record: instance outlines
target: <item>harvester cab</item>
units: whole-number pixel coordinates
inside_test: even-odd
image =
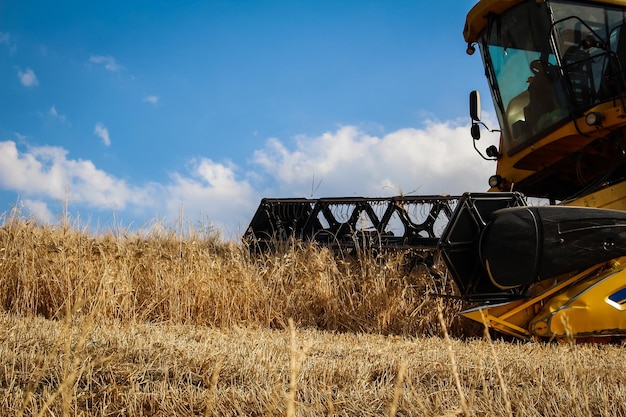
[[[500,149],[487,149],[488,155],[498,161],[497,173],[489,179],[491,191],[509,191],[513,189],[528,196],[546,198],[555,202],[571,202],[611,184],[619,183],[625,175],[624,128],[626,124],[625,92],[626,50],[626,34],[625,5],[623,1],[587,1],[553,0],[548,1],[482,0],[468,13],[464,34],[470,55],[479,47],[501,131]],[[614,194],[615,200],[602,205],[625,210],[623,190]],[[478,94],[472,94],[470,108],[477,108]],[[472,114],[474,126],[479,126],[476,115]]]
[[[626,336],[626,3],[622,0],[480,0],[468,14],[464,31],[468,55],[480,50],[501,134],[499,146],[478,150],[482,122],[479,92],[470,93],[471,137],[481,157],[496,161],[496,173],[489,178],[489,192],[466,193],[461,196],[421,196],[325,198],[319,199],[291,198],[263,199],[243,237],[253,251],[261,251],[298,239],[347,251],[375,250],[407,250],[428,264],[441,257],[461,297],[475,305],[461,314],[499,331],[522,338]],[[528,206],[527,196],[544,203]]]

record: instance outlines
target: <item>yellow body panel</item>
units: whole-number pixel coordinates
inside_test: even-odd
[[[613,294],[621,295],[620,290],[626,289],[626,264],[615,263],[613,267],[602,271],[596,276],[582,281],[553,297],[546,303],[538,314],[529,324],[529,328],[532,334],[545,337],[576,337],[626,334],[626,307],[623,297],[618,297],[617,301],[610,299]]]
[[[563,204],[565,205],[600,208],[626,211],[626,181],[618,183],[607,187],[578,199]]]
[[[536,335],[530,329],[529,324],[536,316],[550,297],[560,293],[575,283],[584,280],[602,269],[602,265],[592,267],[577,274],[559,277],[550,280],[546,280],[536,284],[531,288],[527,299],[514,301],[497,305],[481,306],[462,312],[463,316],[478,322],[484,323],[491,328],[507,334],[522,338],[529,338]]]
[[[536,314],[535,310],[532,306],[526,307],[524,300],[518,300],[512,302],[486,306],[482,305],[462,312],[461,314],[465,317],[480,323],[484,323],[489,327],[506,334],[525,339],[529,338],[531,334],[528,330],[528,323],[533,319]]]
[[[498,162],[496,173],[501,176],[504,180],[500,189],[495,189],[491,191],[506,191],[515,190],[515,185],[535,173],[584,148],[589,144],[598,139],[606,136],[610,132],[603,126],[610,126],[614,130],[626,126],[626,117],[622,105],[616,105],[612,103],[605,103],[590,110],[586,113],[598,112],[603,114],[604,118],[603,125],[596,127],[587,126],[583,117],[567,123],[529,146],[510,156],[505,150]],[[504,144],[500,143],[501,150]]]
[[[478,322],[485,323],[491,328],[507,334],[521,338],[541,337],[548,338],[601,336],[612,335],[626,335],[626,258],[620,258],[623,263],[617,261],[592,267],[576,275],[558,278],[535,285],[531,290],[532,295],[527,299],[490,306],[481,306],[462,312],[463,316]],[[622,289],[625,296],[620,296]],[[617,293],[617,298],[610,299]]]

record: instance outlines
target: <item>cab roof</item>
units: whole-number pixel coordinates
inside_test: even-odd
[[[488,22],[488,16],[491,14],[500,14],[514,6],[525,1],[532,1],[530,0],[481,0],[468,12],[463,33],[466,42],[471,43],[477,41],[479,36],[487,26]],[[624,0],[592,0],[587,3],[593,3],[624,6]],[[531,0],[538,2],[542,2],[545,0]]]
[[[491,14],[500,14],[512,7],[524,1],[525,0],[481,0],[470,10],[467,16],[463,33],[465,40],[469,43],[477,41],[478,37],[488,24],[488,16]]]

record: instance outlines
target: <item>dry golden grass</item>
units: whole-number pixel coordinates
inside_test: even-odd
[[[3,275],[0,284],[0,307],[5,311],[21,315],[38,315],[49,318],[63,318],[69,306],[84,315],[96,309],[98,319],[160,323],[193,324],[221,327],[237,325],[285,328],[289,319],[293,319],[298,327],[314,327],[327,330],[401,334],[439,334],[435,298],[429,293],[451,291],[450,284],[443,279],[434,279],[415,268],[408,272],[401,253],[383,262],[366,259],[336,259],[331,252],[304,245],[262,257],[252,257],[242,244],[221,241],[210,229],[192,229],[182,233],[156,225],[147,231],[110,233],[96,236],[65,223],[58,226],[39,225],[32,219],[26,220],[13,216],[0,229],[0,261]],[[446,306],[448,325],[460,331],[454,313],[461,308],[460,302],[448,300]]]
[[[112,322],[86,325],[89,330],[85,335],[82,319],[65,328],[63,322],[34,317],[26,318],[5,314],[0,317],[1,338],[0,353],[0,415],[16,415],[23,409],[26,415],[160,415],[294,415],[303,416],[336,415],[385,416],[389,415],[452,416],[463,415],[460,399],[462,395],[471,416],[599,416],[626,415],[623,350],[620,346],[555,345],[467,340],[450,339],[450,347],[456,362],[456,374],[452,368],[445,341],[436,337],[423,338],[328,332],[312,329],[280,330],[234,327],[226,329],[198,326]]]
[[[415,269],[408,271],[401,255],[384,261],[337,259],[327,251],[304,246],[253,259],[241,244],[221,241],[210,229],[196,228],[183,233],[157,225],[143,232],[116,231],[99,237],[66,221],[51,227],[15,215],[5,219],[0,238],[0,416],[27,415],[253,415],[316,416],[320,415],[519,416],[563,415],[571,416],[626,415],[626,368],[622,346],[527,343],[460,337],[464,334],[479,334],[454,314],[463,307],[459,301],[429,296],[431,292],[453,291],[450,283]]]

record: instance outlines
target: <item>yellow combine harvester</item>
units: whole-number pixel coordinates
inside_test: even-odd
[[[626,336],[626,0],[482,0],[469,12],[464,30],[468,54],[480,50],[502,134],[498,148],[492,145],[479,155],[497,162],[496,173],[489,178],[490,193],[469,193],[456,197],[426,196],[401,196],[390,198],[263,199],[244,237],[254,248],[264,249],[281,240],[296,238],[343,248],[408,248],[417,252],[426,263],[441,255],[462,297],[476,305],[462,314],[512,336],[527,338]],[[470,93],[471,132],[475,149],[480,136],[481,122],[479,93]],[[540,199],[549,203],[530,207],[525,197]]]

